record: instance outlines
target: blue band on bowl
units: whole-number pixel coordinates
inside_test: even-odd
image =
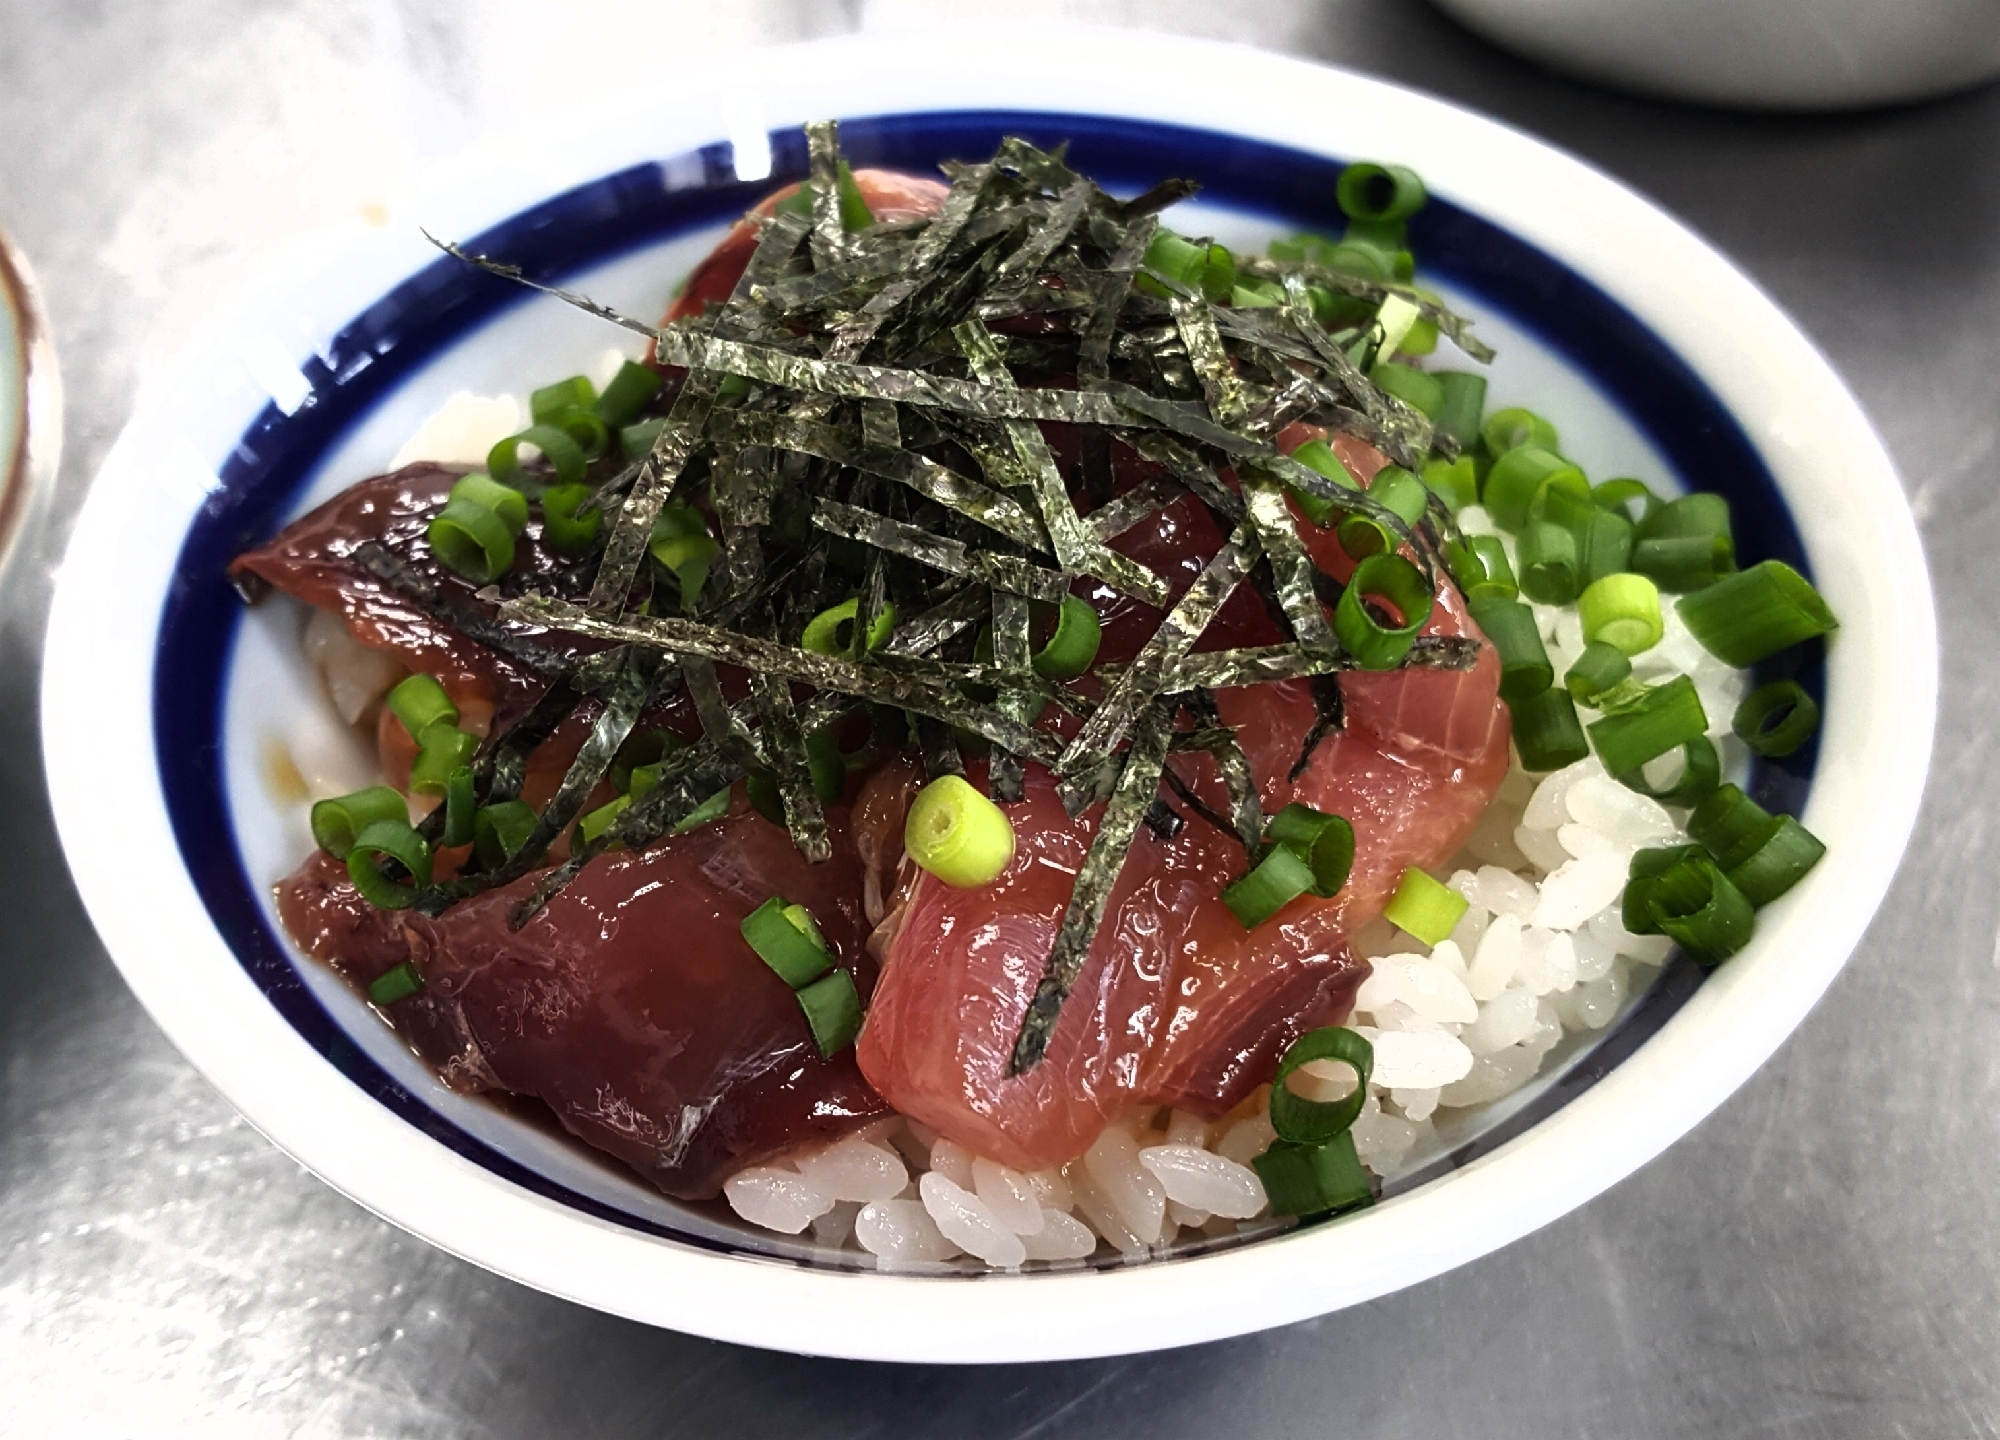
[[[224,699],[243,607],[225,576],[231,560],[281,529],[323,456],[410,374],[527,294],[509,283],[440,258],[370,307],[302,367],[312,396],[291,416],[268,406],[241,438],[188,531],[161,615],[155,664],[154,723],[162,790],[185,865],[214,922],[254,982],[302,1037],[376,1101],[464,1157],[525,1188],[599,1218],[715,1250],[751,1249],[661,1225],[552,1181],[470,1134],[392,1077],[351,1040],[301,980],[295,950],[271,929],[234,837],[222,755]],[[1532,332],[1589,376],[1682,475],[1730,499],[1743,563],[1777,557],[1810,575],[1797,530],[1767,467],[1734,418],[1687,364],[1629,311],[1556,259],[1479,217],[1436,198],[1413,221],[1410,240],[1426,271]],[[1149,122],[1047,113],[953,112],[844,120],[842,144],[855,163],[930,173],[941,159],[985,157],[1009,133],[1049,145],[1068,139],[1070,163],[1114,188],[1141,189],[1170,174],[1197,179],[1206,201],[1304,229],[1338,231],[1343,222],[1332,199],[1340,162],[1241,137]],[[575,188],[471,238],[466,247],[521,265],[531,277],[551,281],[738,215],[776,184],[805,175],[805,144],[797,131],[772,136],[774,177],[748,186],[736,181],[726,144],[630,169]],[[1591,1050],[1504,1119],[1388,1188],[1402,1191],[1496,1148],[1581,1093],[1659,1029],[1700,983],[1702,971],[1681,957]],[[1818,746],[1812,744],[1780,763],[1758,762],[1751,787],[1765,804],[1797,813],[1810,786]],[[1784,666],[1823,701],[1821,648],[1808,645]]]

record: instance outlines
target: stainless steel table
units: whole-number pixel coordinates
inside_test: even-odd
[[[1848,970],[1790,1045],[1722,1111],[1661,1160],[1579,1213],[1483,1262],[1367,1307],[1274,1333],[1179,1353],[1042,1367],[937,1371],[785,1358],[649,1330],[541,1296],[429,1250],[327,1190],[251,1132],[153,1029],[104,956],[72,895],[50,829],[37,758],[36,667],[49,575],[76,504],[151,365],[270,250],[509,109],[588,102],[593,84],[671,82],[674,44],[730,47],[892,22],[915,3],[657,4],[625,22],[609,55],[583,42],[611,3],[577,4],[539,40],[528,0],[463,7],[443,0],[160,0],[81,4],[9,0],[0,4],[0,220],[39,267],[65,368],[69,418],[59,494],[0,611],[0,880],[9,922],[0,949],[0,1429],[24,1435],[721,1435],[1988,1436],[2000,1434],[2000,837],[1990,797],[2000,662],[1990,623],[2000,583],[2000,90],[1844,119],[1733,118],[1623,99],[1549,77],[1491,50],[1411,0],[994,6],[1219,34],[1376,71],[1482,108],[1577,151],[1662,201],[1738,259],[1830,352],[1890,441],[1924,526],[1944,605],[1944,702],[1938,761],[1918,839],[1885,910]]]

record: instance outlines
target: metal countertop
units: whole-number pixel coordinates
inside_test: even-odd
[[[0,222],[38,268],[63,366],[68,429],[58,491],[0,599],[0,882],[9,922],[0,950],[0,1428],[24,1435],[993,1436],[1777,1437],[2000,1436],[2000,831],[1990,822],[2000,649],[1976,633],[2000,592],[2000,89],[1843,118],[1734,117],[1627,99],[1551,77],[1497,52],[1411,0],[957,4],[1213,34],[1374,71],[1487,111],[1581,154],[1685,218],[1749,271],[1824,346],[1886,436],[1922,523],[1943,607],[1944,678],[1938,756],[1918,835],[1884,912],[1832,991],[1773,1062],[1694,1134],[1603,1198],[1499,1254],[1406,1292],[1317,1322],[1183,1352],[1036,1367],[925,1370],[789,1358],[651,1330],[540,1295],[438,1253],[346,1202],[257,1137],[153,1028],[104,955],[73,896],[49,823],[36,736],[37,652],[59,543],[147,368],[276,248],[509,110],[584,102],[609,68],[630,83],[671,83],[671,65],[592,55],[588,13],[528,47],[530,0],[158,0],[65,4],[0,2]],[[916,0],[655,6],[621,56],[788,40],[889,22]]]

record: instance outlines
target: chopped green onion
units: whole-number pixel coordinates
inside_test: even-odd
[[[474,818],[474,850],[482,865],[495,869],[515,856],[526,842],[535,827],[537,816],[531,806],[521,800],[509,800],[480,808]]]
[[[404,820],[377,820],[361,832],[345,857],[350,880],[365,900],[379,909],[401,909],[410,906],[419,890],[429,883],[433,871],[430,845]],[[382,856],[399,863],[412,877],[407,885],[387,878],[375,862]]]
[[[636,769],[653,765],[667,755],[683,748],[684,742],[676,735],[657,727],[641,727],[633,730],[615,754],[606,775],[613,787],[622,793],[633,789],[633,776]]]
[[[1478,503],[1478,482],[1476,464],[1470,455],[1462,455],[1457,460],[1447,461],[1437,456],[1425,461],[1421,477],[1425,486],[1442,500],[1449,512],[1455,515],[1464,508]]]
[[[753,951],[777,975],[796,990],[824,976],[834,961],[809,914],[775,894],[741,920],[739,930]],[[804,916],[804,923],[790,912],[797,910]]]
[[[1405,658],[1416,635],[1430,617],[1435,598],[1417,568],[1399,555],[1383,554],[1360,560],[1334,609],[1333,628],[1340,641],[1362,670],[1394,669]],[[1378,613],[1385,605],[1393,614]]]
[[[1576,528],[1580,583],[1587,588],[1599,580],[1629,570],[1632,552],[1634,527],[1623,515],[1610,511],[1598,509]]]
[[[1449,936],[1469,906],[1466,898],[1442,884],[1422,869],[1410,866],[1403,873],[1396,892],[1385,907],[1383,914],[1390,922],[1426,944],[1434,946]]]
[[[1672,500],[1651,511],[1637,526],[1637,538],[1642,540],[1682,537],[1721,537],[1734,540],[1729,506],[1725,498],[1713,492],[1695,492]]]
[[[1368,488],[1368,495],[1403,520],[1406,525],[1414,526],[1427,510],[1430,492],[1423,482],[1406,470],[1395,466],[1386,466],[1373,477]],[[1356,514],[1342,519],[1337,532],[1339,542],[1348,555],[1356,559],[1395,551],[1402,542],[1385,525],[1372,517]]]
[[[664,377],[658,372],[645,365],[628,360],[624,362],[595,403],[595,412],[608,426],[621,431],[632,423],[662,386]]]
[[[1591,492],[1592,503],[1625,519],[1635,526],[1643,524],[1664,504],[1644,482],[1631,478],[1617,478],[1595,485]],[[1634,500],[1641,502],[1637,516],[1632,513],[1629,503]]]
[[[993,882],[1006,868],[1014,855],[1015,833],[1010,821],[995,803],[959,775],[941,775],[922,789],[910,805],[905,830],[905,849],[916,864],[953,888],[976,888]]]
[[[408,820],[408,807],[404,797],[392,788],[378,785],[337,798],[322,800],[314,804],[310,813],[310,824],[315,843],[335,859],[345,859],[359,834],[373,824],[382,821]]]
[[[851,598],[818,614],[806,625],[800,643],[803,648],[813,653],[831,656],[845,656],[851,653],[853,628],[859,612],[859,598]],[[885,604],[870,628],[867,646],[869,653],[878,650],[890,639],[895,623],[894,605]]]
[[[1578,611],[1586,641],[1612,644],[1627,656],[1636,656],[1658,644],[1664,631],[1657,585],[1645,576],[1631,573],[1608,574],[1590,584],[1578,599]]]
[[[469,763],[479,746],[478,737],[458,729],[448,722],[440,721],[426,728],[418,738],[419,748],[411,769],[410,790],[415,794],[444,795],[449,777],[456,769]]]
[[[1463,450],[1470,450],[1480,440],[1480,422],[1484,407],[1488,379],[1481,373],[1457,371],[1432,371],[1432,375],[1443,391],[1442,402],[1432,418],[1437,429],[1452,436]]]
[[[668,504],[663,506],[655,522],[649,542],[650,552],[658,563],[674,574],[680,588],[683,608],[690,609],[706,581],[711,565],[720,548],[709,532],[701,513],[688,505]]]
[[[1791,645],[1831,631],[1838,624],[1828,605],[1810,583],[1785,563],[1769,559],[1679,600],[1677,608],[1695,638],[1708,650],[1731,666],[1745,668]]]
[[[578,557],[588,554],[595,545],[603,528],[603,511],[594,508],[580,515],[577,510],[595,493],[589,485],[580,484],[551,486],[544,494],[541,501],[543,514],[542,539],[549,549],[566,557]]]
[[[462,477],[453,485],[448,495],[448,501],[469,501],[494,512],[516,537],[524,530],[528,519],[528,500],[521,491],[497,481],[485,474],[473,473]]]
[[[530,398],[531,424],[548,423],[571,409],[594,407],[598,399],[594,384],[584,375],[576,375],[533,391]]]
[[[1059,608],[1056,628],[1048,641],[1031,659],[1036,674],[1053,681],[1063,681],[1075,678],[1087,672],[1094,661],[1101,641],[1101,625],[1095,609],[1080,597],[1069,595],[1064,597]],[[884,615],[893,627],[893,615],[885,608]]]
[[[450,772],[444,786],[445,823],[438,842],[441,847],[451,848],[470,844],[474,837],[476,802],[473,775],[470,765],[460,765]]]
[[[584,449],[567,431],[553,424],[538,423],[519,433],[496,442],[488,452],[487,467],[494,479],[510,485],[529,481],[517,452],[523,444],[535,446],[553,467],[560,483],[574,483],[583,480],[587,465]]]
[[[1629,789],[1663,803],[1683,807],[1694,807],[1712,795],[1720,782],[1721,764],[1715,745],[1704,734],[1686,742],[1681,746],[1682,762],[1678,779],[1663,787],[1655,787],[1646,776],[1646,767],[1616,774],[1614,778]]]
[[[1621,650],[1606,641],[1590,641],[1564,676],[1564,683],[1575,700],[1585,704],[1621,683],[1631,675],[1631,659]]]
[[[1513,600],[1519,591],[1504,545],[1498,536],[1476,535],[1449,542],[1446,551],[1448,564],[1468,603],[1477,600]]]
[[[1621,923],[1630,933],[1652,935],[1661,934],[1651,910],[1651,888],[1658,877],[1685,859],[1704,856],[1699,845],[1681,845],[1671,847],[1642,849],[1634,853],[1628,865],[1628,880],[1621,901]]]
[[[875,223],[875,218],[860,189],[848,162],[844,159],[839,162],[837,175],[838,205],[842,227],[845,232],[856,232],[867,229]]]
[[[1566,688],[1552,685],[1536,696],[1508,701],[1514,742],[1524,769],[1532,773],[1549,773],[1588,757],[1590,748],[1576,713],[1575,703]]]
[[[1767,758],[1783,758],[1796,752],[1809,738],[1817,726],[1820,712],[1816,702],[1796,681],[1787,679],[1764,684],[1737,707],[1731,729],[1756,753]]]
[[[1358,163],[1343,168],[1336,182],[1335,199],[1342,212],[1352,220],[1381,223],[1405,220],[1425,205],[1427,196],[1423,182],[1415,171],[1401,166],[1387,166],[1371,163]]]
[[[1351,824],[1343,817],[1323,812],[1297,801],[1282,808],[1266,827],[1265,840],[1289,849],[1306,861],[1312,872],[1311,892],[1323,898],[1330,898],[1344,886],[1351,871],[1356,841]]]
[[[1256,866],[1246,875],[1224,888],[1220,897],[1246,930],[1255,929],[1293,900],[1313,889],[1316,877],[1310,863],[1289,845],[1275,844],[1267,847]]]
[[[1435,417],[1444,404],[1444,389],[1436,378],[1411,366],[1385,361],[1374,366],[1369,377],[1380,390],[1407,403],[1428,417]]]
[[[495,510],[467,499],[451,498],[427,527],[426,540],[439,561],[448,569],[480,585],[489,584],[506,574],[514,560],[517,534]]]
[[[636,422],[620,428],[620,444],[625,460],[634,463],[643,460],[651,451],[666,423],[666,417],[658,416]]]
[[[1555,486],[1586,498],[1589,492],[1588,482],[1581,470],[1552,451],[1533,445],[1523,445],[1507,451],[1495,460],[1484,481],[1481,499],[1496,525],[1510,533],[1519,531],[1529,522],[1545,487]]]
[[[1369,1040],[1349,1028],[1331,1026],[1309,1030],[1287,1048],[1273,1076],[1269,1104],[1270,1120],[1280,1139],[1306,1144],[1321,1144],[1348,1130],[1365,1105],[1374,1052]],[[1353,1068],[1356,1082],[1350,1094],[1331,1102],[1309,1100],[1295,1093],[1286,1082],[1302,1065],[1321,1060],[1337,1061]]]
[[[549,422],[566,434],[580,448],[586,462],[599,459],[609,447],[610,427],[592,410],[572,409],[563,412]]]
[[[1694,536],[1648,539],[1635,542],[1630,561],[1631,569],[1655,580],[1660,589],[1675,593],[1695,592],[1706,588],[1734,570],[1733,548],[1727,538]]]
[[[1615,775],[1639,769],[1647,762],[1705,734],[1709,724],[1694,683],[1688,676],[1680,676],[1649,690],[1638,704],[1617,714],[1607,714],[1589,725],[1589,736],[1608,771]]]
[[[1351,1132],[1344,1132],[1333,1140],[1321,1145],[1303,1145],[1280,1140],[1251,1161],[1264,1187],[1273,1215],[1304,1216],[1345,1210],[1372,1203],[1373,1195],[1369,1177],[1356,1152]]]
[[[860,1030],[863,1018],[859,997],[851,975],[845,970],[836,969],[825,977],[798,990],[796,995],[822,1057],[830,1058],[853,1042]]]
[[[1718,859],[1725,857],[1748,837],[1774,818],[1734,784],[1724,784],[1697,806],[1688,818],[1687,829],[1690,837]]]
[[[1198,292],[1213,303],[1222,303],[1232,296],[1237,278],[1237,267],[1233,256],[1227,248],[1217,244],[1200,245],[1164,229],[1157,233],[1143,257],[1142,266],[1166,276],[1185,287]],[[1141,285],[1142,289],[1158,289],[1149,282]]]
[[[423,987],[422,977],[411,962],[404,961],[385,972],[370,983],[368,994],[372,1004],[384,1008],[421,991]]]
[[[1514,449],[1529,446],[1553,453],[1559,446],[1557,431],[1549,421],[1525,408],[1511,407],[1499,410],[1488,416],[1481,427],[1480,436],[1486,450],[1496,460]]]
[[[624,812],[634,802],[631,794],[623,794],[584,814],[578,819],[576,837],[579,845],[587,845],[595,842]]]
[[[455,724],[459,717],[459,711],[440,682],[430,675],[416,673],[398,683],[388,694],[384,702],[387,709],[400,721],[411,736],[418,739],[432,725],[441,722]]]
[[[1414,303],[1399,294],[1391,293],[1381,301],[1376,314],[1376,328],[1379,332],[1379,341],[1375,354],[1375,363],[1389,360],[1398,350],[1421,317],[1421,313]]]
[[[1666,934],[1701,959],[1714,964],[1739,951],[1749,942],[1754,930],[1754,912],[1750,902],[1707,855],[1688,855],[1653,878],[1645,893],[1645,904],[1659,933]]]
[[[1522,528],[1517,542],[1520,565],[1520,590],[1531,600],[1545,604],[1566,605],[1576,598],[1578,586],[1578,559],[1575,537],[1568,529],[1545,520],[1531,520]]]
[[[1360,490],[1360,484],[1339,459],[1335,451],[1323,440],[1316,439],[1301,445],[1293,451],[1290,457],[1343,487]],[[1299,508],[1313,524],[1324,528],[1343,513],[1338,502],[1295,488],[1290,491]]]
[[[725,817],[728,813],[732,789],[726,787],[712,795],[673,827],[671,833],[677,835],[686,833]]]
[[[1745,839],[1736,849],[1750,851],[1726,870],[1729,880],[1753,906],[1762,906],[1784,894],[1811,870],[1825,853],[1825,845],[1790,816],[1776,816]]]
[[[1510,703],[1530,700],[1548,690],[1554,679],[1553,668],[1545,649],[1536,617],[1528,605],[1509,598],[1482,595],[1468,598],[1468,611],[1498,655],[1501,667],[1499,695]]]

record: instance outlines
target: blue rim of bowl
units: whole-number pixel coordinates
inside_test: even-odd
[[[519,287],[440,258],[367,308],[302,367],[311,395],[290,415],[268,405],[237,443],[186,534],[160,617],[153,694],[156,759],[169,816],[186,868],[216,927],[267,1000],[320,1055],[396,1116],[495,1175],[595,1218],[720,1253],[770,1254],[748,1236],[739,1244],[659,1224],[553,1181],[462,1129],[389,1074],[345,1033],[302,980],[298,952],[271,928],[234,836],[222,754],[224,703],[243,606],[225,574],[232,558],[283,528],[323,457],[408,375],[528,295]],[[1410,242],[1424,272],[1520,325],[1576,365],[1658,449],[1678,477],[1697,476],[1732,502],[1742,563],[1775,557],[1811,575],[1799,534],[1772,476],[1740,424],[1696,373],[1630,311],[1554,257],[1478,215],[1436,198],[1413,219]],[[1070,163],[1113,189],[1141,190],[1169,173],[1198,180],[1204,201],[1306,230],[1340,230],[1333,183],[1344,162],[1234,135],[1155,122],[1055,112],[955,111],[843,119],[842,146],[853,162],[931,174],[940,160],[986,157],[1007,134],[1048,146],[1068,139]],[[467,247],[522,266],[528,277],[552,283],[633,252],[734,218],[775,186],[805,176],[807,153],[800,133],[773,133],[769,179],[739,182],[726,142],[630,168],[571,189],[470,238]],[[1532,1099],[1470,1139],[1383,1186],[1385,1196],[1406,1192],[1497,1149],[1581,1094],[1657,1032],[1700,986],[1704,971],[1677,955],[1637,1004]],[[1782,762],[1757,761],[1749,789],[1767,807],[1799,813],[1818,758],[1816,741]],[[1758,670],[1757,682],[1787,674],[1824,700],[1823,651],[1810,645]],[[1196,1256],[1243,1240],[1199,1242],[1177,1253]]]

